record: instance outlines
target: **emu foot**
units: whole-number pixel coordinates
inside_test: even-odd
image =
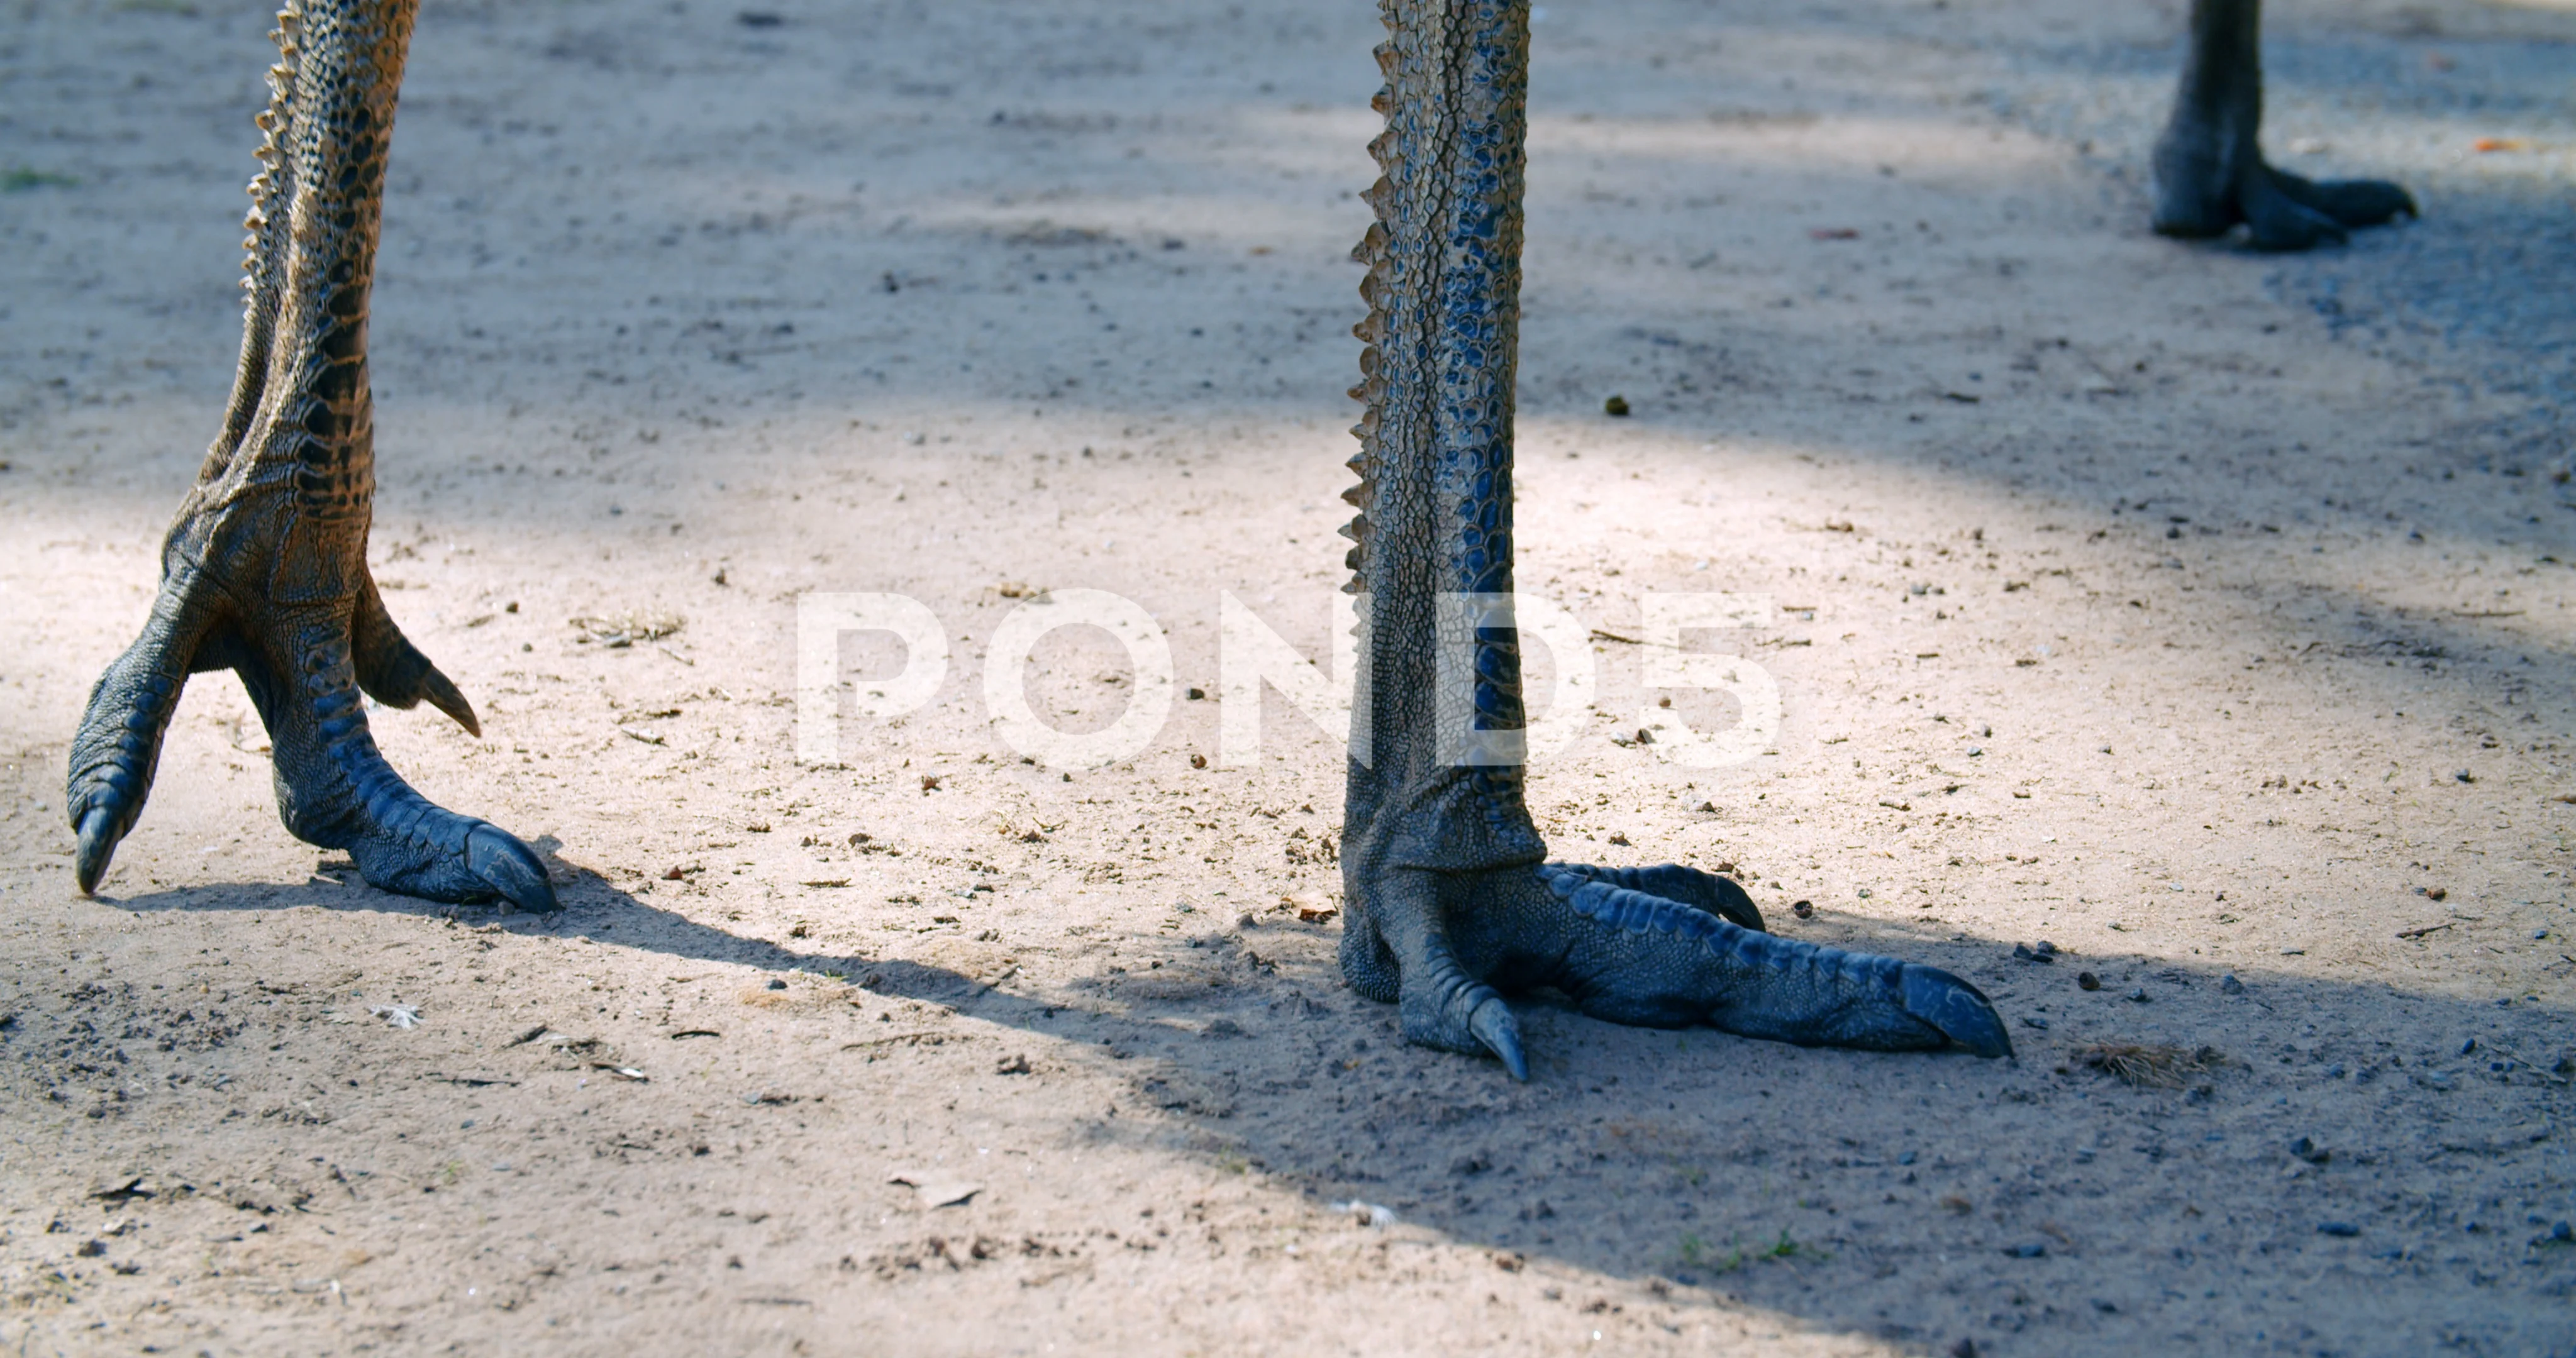
[[[2013,1054],[2003,1022],[1975,986],[1936,968],[1770,936],[1750,898],[1732,881],[1675,865],[1633,870],[1552,864],[1462,875],[1400,870],[1374,898],[1367,917],[1354,914],[1342,948],[1345,974],[1362,994],[1399,1003],[1406,1040],[1446,1050],[1492,1053],[1518,1078],[1527,1078],[1527,1059],[1504,993],[1547,985],[1568,995],[1583,1013],[1613,1022],[1656,1027],[1707,1025],[1732,1033],[1799,1044],[1893,1051],[1956,1048],[1987,1058]]]
[[[286,549],[242,572],[250,581],[226,581],[175,548],[166,557],[163,586],[141,637],[107,669],[94,689],[72,747],[67,790],[68,815],[78,837],[76,877],[84,895],[95,889],[121,840],[137,822],[154,777],[161,742],[189,673],[221,669],[238,671],[270,733],[277,800],[287,829],[309,844],[348,851],[366,882],[385,890],[455,904],[505,899],[526,910],[553,910],[557,904],[543,862],[521,841],[487,822],[443,810],[416,792],[388,765],[371,739],[360,691],[390,706],[410,708],[424,698],[476,735],[479,723],[461,692],[399,632],[360,564],[355,590],[296,588],[298,574],[337,575]]]
[[[2171,133],[2158,147],[2154,158],[2153,227],[2159,234],[2187,238],[2217,237],[2243,222],[2249,228],[2249,242],[2256,250],[2288,252],[2347,241],[2349,230],[2386,224],[2400,215],[2419,216],[2416,200],[2398,184],[2376,180],[2312,181],[2268,165],[2251,146],[2230,157],[2191,150]]]

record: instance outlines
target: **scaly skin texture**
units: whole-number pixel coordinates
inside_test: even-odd
[[[2417,204],[2401,186],[2377,180],[2313,182],[2268,165],[2257,144],[2264,103],[2259,49],[2260,0],[2194,0],[2188,56],[2171,118],[2153,153],[2153,225],[2159,233],[2181,237],[2218,237],[2243,222],[2255,249],[2290,252],[2346,240],[2348,229],[2386,224],[2400,214],[2417,216]]]
[[[1390,40],[1377,50],[1387,84],[1375,103],[1388,125],[1370,149],[1385,173],[1367,196],[1378,217],[1355,254],[1367,266],[1361,421],[1352,558],[1363,631],[1346,799],[1344,975],[1361,994],[1397,1004],[1408,1041],[1460,1052],[1489,1051],[1521,1078],[1527,1063],[1504,991],[1551,985],[1600,1018],[1665,1027],[1704,1022],[1737,1033],[1797,1042],[1899,1050],[1957,1045],[1986,1056],[2010,1054],[2003,1023],[1971,985],[1931,968],[1772,937],[1735,883],[1678,866],[1626,871],[1550,864],[1524,803],[1518,754],[1523,717],[1517,633],[1502,597],[1512,590],[1512,449],[1522,217],[1528,30],[1527,0],[1386,0]]]
[[[1344,858],[1349,916],[1341,962],[1355,989],[1400,1005],[1408,1039],[1457,1051],[1492,1051],[1518,1076],[1526,1065],[1504,991],[1551,985],[1599,1017],[1641,1024],[1705,1024],[1794,1042],[2009,1053],[2002,1024],[1975,988],[1932,968],[1775,939],[1736,884],[1679,867],[1619,871],[1550,864],[1521,796],[1519,655],[1512,617],[1511,457],[1528,48],[1526,0],[1385,0],[1383,177],[1368,196],[1378,216],[1358,254],[1368,264],[1362,423],[1353,560],[1367,640],[1356,696]],[[373,492],[372,411],[364,349],[386,151],[416,0],[301,0],[282,13],[250,229],[244,347],[220,433],[164,544],[162,587],[141,637],[101,676],[72,747],[67,794],[81,890],[94,889],[147,797],[162,737],[189,673],[237,670],[270,730],[281,817],[300,839],[349,852],[371,884],[428,899],[555,905],[541,860],[498,827],[434,807],[393,773],[373,744],[359,693],[405,709],[425,699],[475,732],[468,702],[393,624],[364,563]],[[2257,246],[2298,249],[2414,207],[2394,185],[2307,183],[2261,163],[2257,0],[2195,0],[2191,63],[2157,159],[2157,229],[2207,235],[2249,221]]]
[[[148,795],[163,735],[190,672],[238,671],[271,736],[277,802],[288,830],[307,842],[348,851],[367,881],[385,889],[447,902],[505,898],[526,908],[554,907],[543,863],[521,842],[487,823],[441,810],[407,786],[375,749],[359,692],[404,709],[426,699],[473,733],[479,727],[468,701],[392,622],[365,563],[373,493],[372,408],[364,344],[386,156],[415,5],[412,0],[316,0],[281,12],[259,177],[251,184],[244,345],[222,428],[164,542],[162,586],[140,638],[102,674],[72,746],[66,804],[78,837],[77,884],[93,891]]]

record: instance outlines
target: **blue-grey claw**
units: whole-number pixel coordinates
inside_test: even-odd
[[[1506,1002],[1497,995],[1482,1001],[1470,1015],[1468,1026],[1479,1042],[1504,1064],[1514,1080],[1525,1082],[1528,1077],[1527,1063],[1517,1030],[1517,1024]]]
[[[1906,1012],[1938,1029],[1955,1046],[1981,1057],[2010,1057],[2014,1053],[2006,1028],[1988,999],[1970,983],[1940,969],[1910,963],[1903,965],[1900,984]]]
[[[560,908],[543,861],[521,841],[496,827],[484,823],[471,831],[466,844],[469,869],[520,910],[548,914]]]
[[[77,829],[76,883],[83,896],[91,895],[104,873],[121,838],[115,811],[105,804],[91,807],[83,814]]]

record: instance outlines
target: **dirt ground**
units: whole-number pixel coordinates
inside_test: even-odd
[[[2442,1],[2275,6],[2270,145],[2298,169],[2404,178],[2427,216],[2310,259],[2161,241],[2144,230],[2144,154],[2169,91],[2180,2],[1547,0],[1536,30],[1522,438],[1522,582],[1595,633],[1572,746],[1535,768],[1532,805],[1563,857],[1733,866],[1782,932],[1935,962],[1984,986],[2013,1025],[2018,1061],[1854,1054],[1614,1027],[1528,1002],[1534,1077],[1407,1046],[1335,970],[1339,745],[1275,694],[1250,767],[1218,759],[1220,593],[1324,656],[1341,543],[1375,19],[1367,3],[902,3],[428,0],[401,114],[373,330],[382,482],[373,555],[396,616],[481,708],[481,741],[424,712],[375,718],[397,768],[550,853],[567,909],[543,918],[384,896],[278,827],[258,722],[227,675],[190,688],[148,811],[95,900],[74,893],[60,787],[85,689],[145,616],[161,532],[213,430],[239,333],[234,268],[269,16],[237,0],[7,1],[0,38],[0,1100],[0,1350],[19,1354],[1704,1353],[2576,1354],[2569,834],[2576,817],[2576,517],[2566,481],[2576,377],[2576,13]],[[1131,597],[1166,628],[1185,695],[1142,755],[1073,773],[1022,763],[991,722],[981,659],[1003,619],[1077,587]],[[793,740],[796,601],[833,590],[911,594],[954,640],[936,700],[899,721],[847,718],[837,764],[799,764]],[[1719,694],[1649,708],[1636,633],[1648,590],[1768,595],[1758,626],[1717,638],[1779,681],[1785,715],[1768,753],[1718,772],[1676,765],[1640,724],[1731,719]],[[1068,731],[1102,727],[1138,687],[1107,633],[1065,628],[1039,645],[1027,692]]]

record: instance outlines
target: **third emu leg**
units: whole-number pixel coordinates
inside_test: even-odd
[[[1527,1063],[1504,991],[1552,985],[1598,1018],[1662,1027],[1701,1023],[1756,1037],[1880,1049],[1959,1047],[1990,1057],[2011,1051],[2001,1020],[1973,986],[1933,968],[1773,937],[1735,883],[1682,867],[1616,870],[1550,863],[1522,799],[1520,657],[1506,597],[1512,589],[1512,440],[1521,242],[1528,27],[1527,0],[1385,0],[1391,39],[1378,50],[1387,85],[1376,103],[1388,126],[1371,148],[1385,173],[1368,196],[1378,218],[1357,252],[1366,265],[1361,441],[1352,559],[1363,624],[1343,850],[1347,927],[1340,956],[1347,980],[1364,995],[1398,1004],[1408,1041],[1461,1052],[1489,1051],[1520,1077]]]
[[[2188,53],[2171,118],[2153,153],[2153,225],[2160,234],[2188,237],[2217,236],[2243,221],[2256,249],[2300,250],[2345,239],[2347,229],[2385,224],[2399,214],[2416,215],[2416,203],[2401,186],[2379,180],[2310,181],[2268,165],[2257,145],[2264,106],[2260,55],[2260,0],[2194,0]]]

